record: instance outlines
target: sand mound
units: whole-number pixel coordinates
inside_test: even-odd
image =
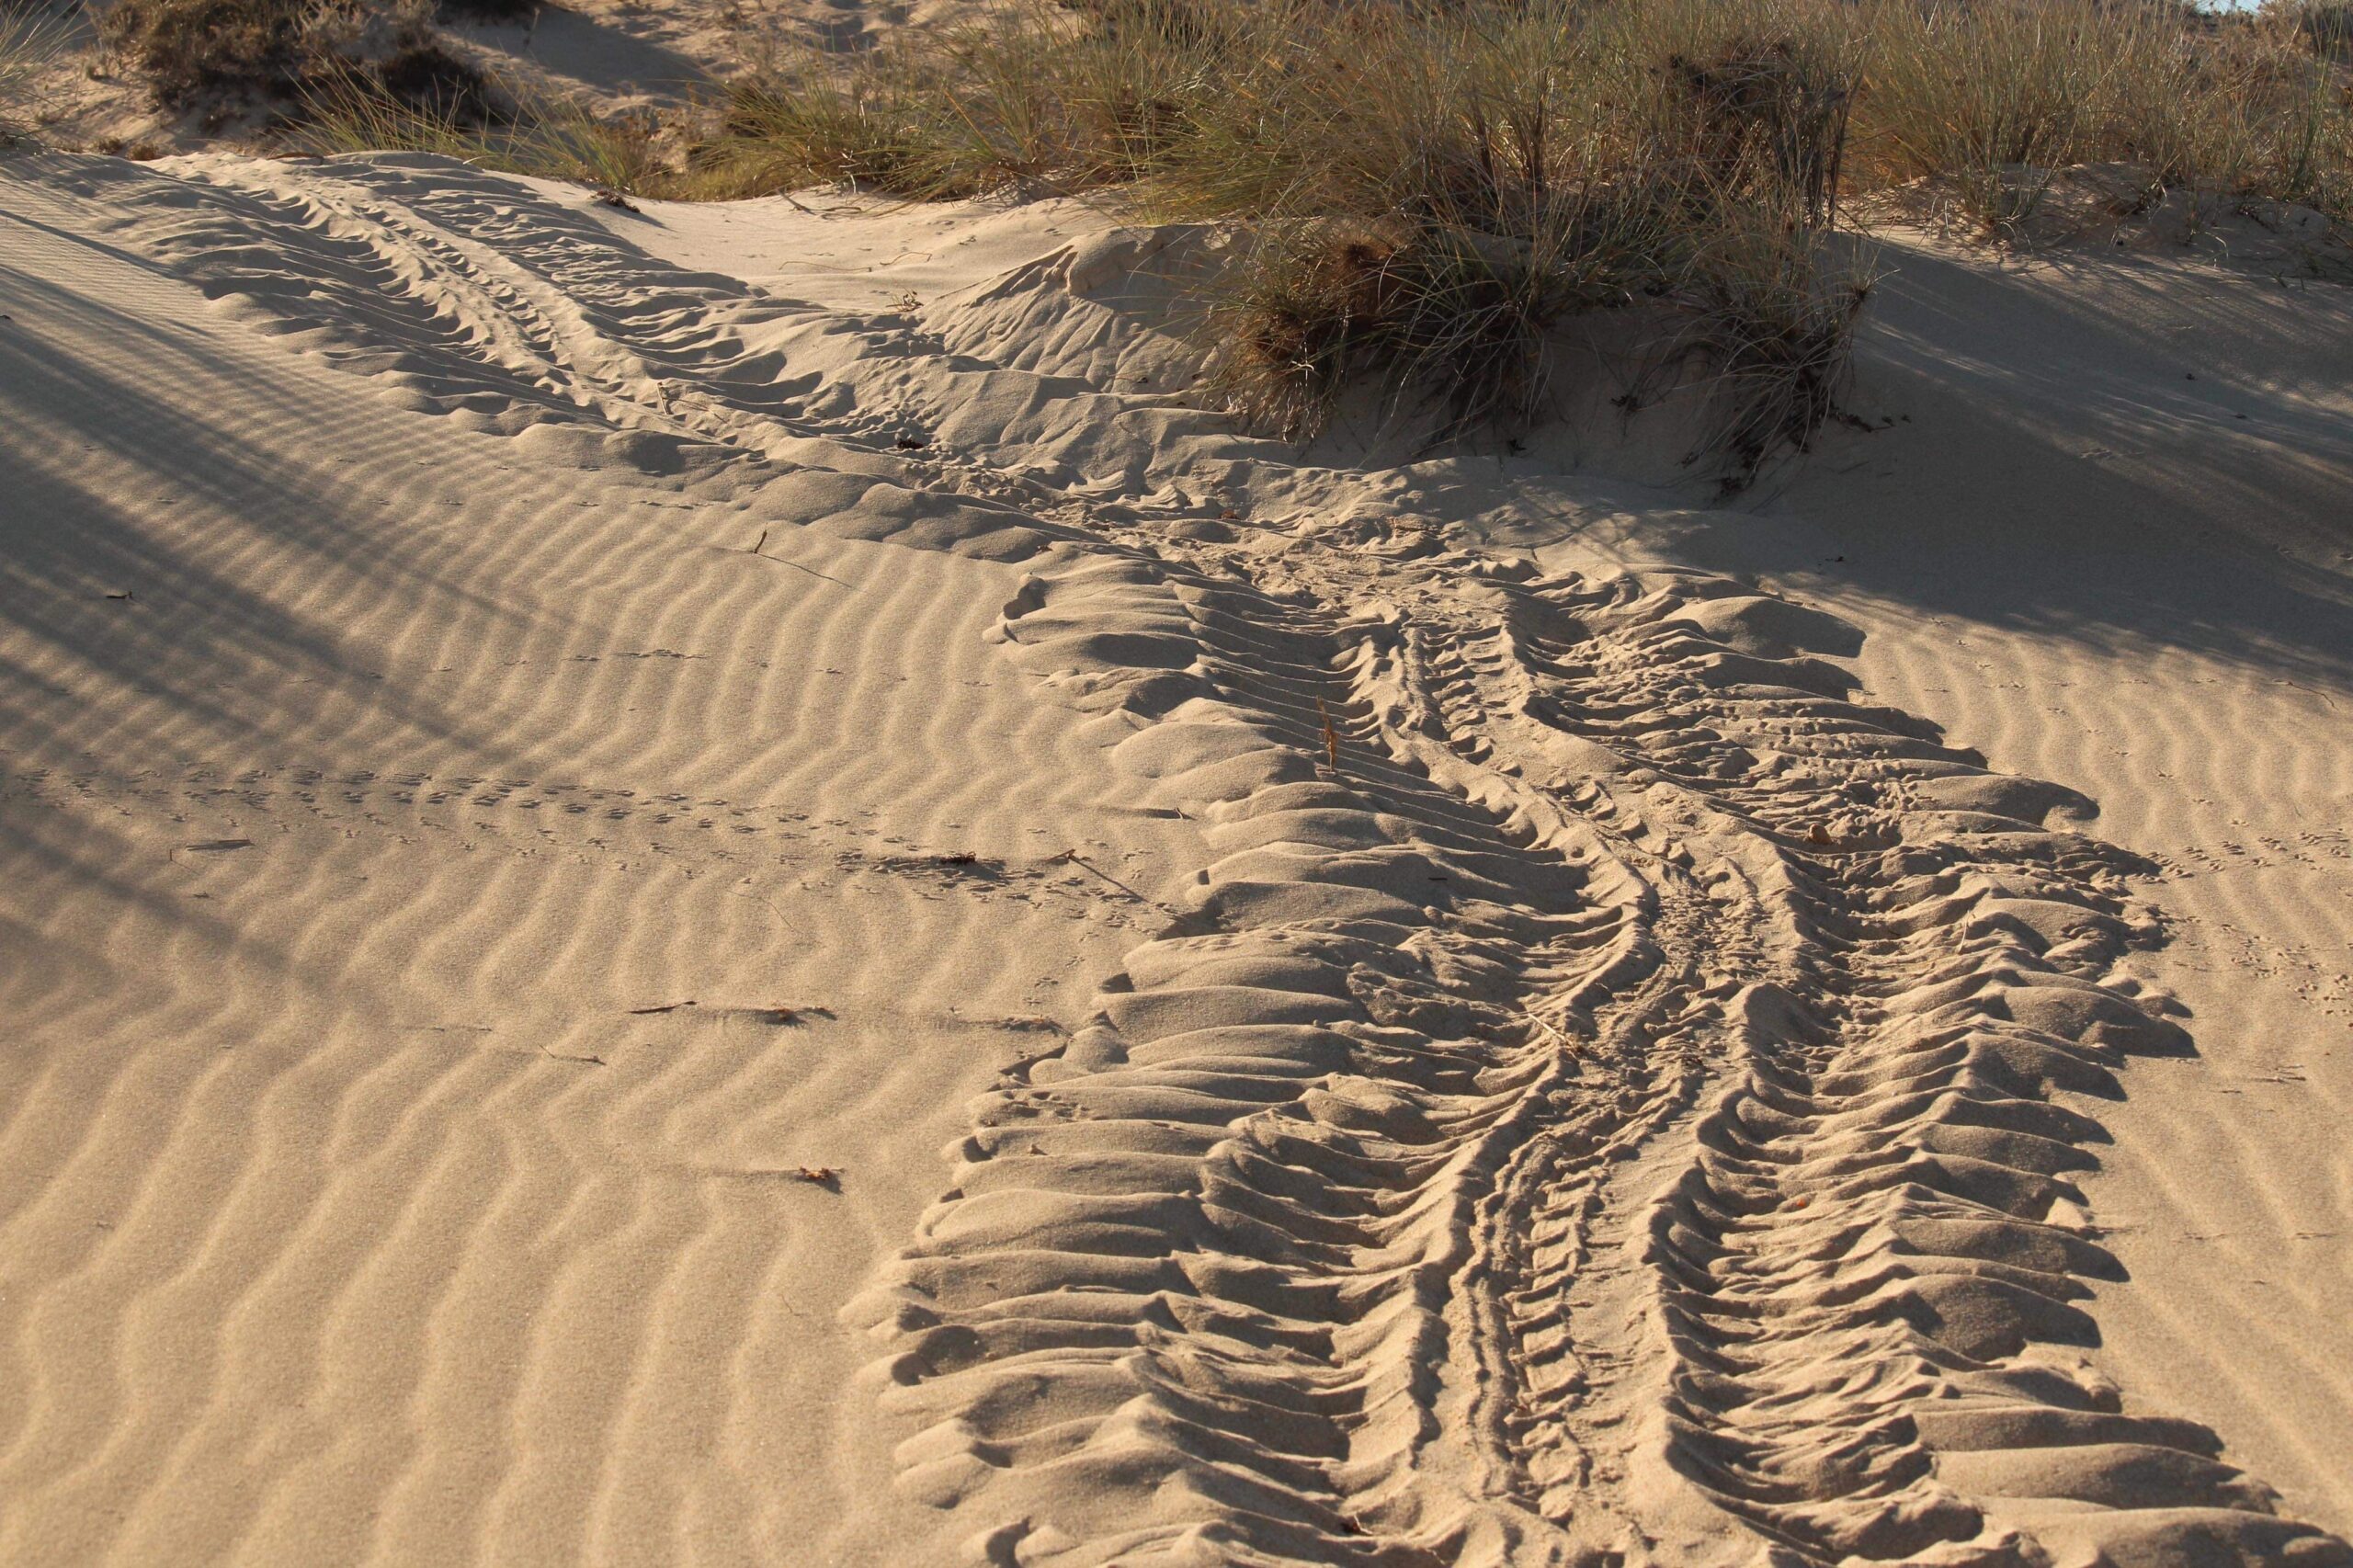
[[[1536,459],[1322,467],[1187,403],[1165,279],[1206,236],[1084,226],[1074,209],[866,218],[831,210],[627,214],[435,159],[116,162],[28,160],[8,192],[10,462],[24,495],[6,637],[11,1000],[34,1027],[9,1125],[6,1554],[33,1560],[734,1561],[923,1563],[2348,1562],[2342,1486],[2274,1493],[2195,1403],[2154,1410],[2103,1360],[2098,1310],[2125,1278],[2092,1181],[2145,1066],[2197,1049],[2152,955],[2167,933],[2157,858],[2092,835],[2086,797],[2004,770],[1861,688],[1872,607],[1813,608],[1756,578],[1695,567],[1737,523],[1667,494],[1560,480]]]

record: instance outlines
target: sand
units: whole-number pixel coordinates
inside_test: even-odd
[[[1895,235],[1850,401],[1863,422],[1727,502],[1572,428],[1516,457],[1403,455],[1344,433],[1302,452],[1193,406],[1168,276],[1215,258],[1199,232],[1124,230],[1075,204],[896,211],[815,199],[630,211],[433,158],[116,160],[42,153],[0,175],[0,994],[19,1024],[0,1111],[0,1561],[36,1562],[2339,1563],[2352,1562],[2350,1317],[2353,850],[2344,836],[2353,678],[2347,295],[2165,255],[2009,266]]]

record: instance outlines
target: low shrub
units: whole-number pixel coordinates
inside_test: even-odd
[[[419,113],[449,120],[460,127],[477,127],[503,122],[510,117],[507,96],[483,69],[430,40],[407,45],[371,65],[358,68],[369,84],[392,100]]]
[[[99,20],[100,39],[147,85],[160,107],[221,122],[255,108],[275,121],[299,116],[304,105],[347,93],[374,94],[394,104],[465,125],[493,124],[506,113],[505,96],[483,70],[455,51],[429,26],[425,0],[117,0]]]
[[[438,0],[435,15],[439,21],[483,25],[517,25],[535,23],[542,7],[541,0]]]

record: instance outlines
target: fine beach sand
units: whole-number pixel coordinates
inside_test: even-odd
[[[1194,407],[1168,279],[1212,242],[1061,203],[893,210],[816,198],[629,210],[436,158],[119,160],[43,153],[0,173],[0,1562],[31,1563],[2353,1563],[2353,293],[2181,255],[2001,262],[1892,234],[1843,426],[1726,501],[1587,429],[1540,433],[1521,456],[1404,454],[1341,433],[1302,452]]]

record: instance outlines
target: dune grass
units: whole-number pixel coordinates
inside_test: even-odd
[[[1543,131],[1619,154],[1649,133],[1701,153],[1768,120],[1787,143],[1772,152],[1785,176],[1809,177],[1790,160],[1853,136],[1851,166],[1814,168],[1868,187],[1927,178],[1990,229],[2009,228],[2037,188],[2032,172],[2089,162],[2139,162],[2157,183],[2314,204],[2350,218],[2353,115],[2345,61],[2353,34],[2353,0],[2288,0],[2252,16],[2205,17],[2173,0],[1461,0],[1428,6],[1381,0],[1068,0],[998,6],[966,27],[901,34],[881,49],[844,60],[812,54],[735,87],[712,153],[751,186],[837,180],[914,197],[956,196],[1020,185],[1069,190],[1169,178],[1246,212],[1348,131],[1342,152],[1450,135],[1484,108],[1458,90],[1466,69],[1501,85],[1544,82]]]
[[[0,3],[0,149],[9,148],[31,138],[37,127],[40,107],[37,100],[40,80],[67,46],[68,28],[61,19],[29,9]]]
[[[659,149],[653,119],[645,116],[602,117],[574,98],[529,92],[493,74],[482,78],[482,97],[495,112],[475,115],[446,102],[409,98],[386,90],[380,74],[346,72],[312,84],[301,97],[297,122],[285,137],[290,149],[318,156],[381,150],[436,153],[500,171],[574,181],[614,195],[690,195]]]
[[[1634,306],[1673,322],[1665,358],[1714,378],[1721,403],[1712,437],[1737,474],[1826,419],[1867,273],[1833,234],[1841,194],[1916,184],[1998,238],[2018,235],[2056,170],[2091,161],[2139,166],[2154,190],[2188,186],[2236,198],[2302,202],[2353,218],[2353,105],[2336,49],[2346,0],[2316,0],[2225,21],[2162,0],[1066,0],[996,6],[966,27],[907,33],[848,61],[813,56],[738,85],[695,167],[716,188],[738,193],[832,180],[920,199],[994,191],[1111,191],[1142,213],[1246,224],[1256,240],[1212,304],[1218,385],[1235,406],[1293,434],[1313,429],[1339,386],[1370,372],[1432,392],[1459,425],[1529,418],[1554,388],[1546,347],[1560,322],[1589,311]]]
[[[1830,413],[1870,271],[1840,229],[1842,199],[1902,187],[1923,193],[1998,238],[2018,238],[2058,169],[2105,162],[2140,169],[2153,191],[2187,187],[2233,199],[2300,202],[2353,219],[2353,66],[2345,60],[2348,0],[2287,0],[2252,17],[2208,18],[2169,0],[1002,0],[961,25],[905,29],[859,54],[790,57],[733,85],[667,162],[641,127],[610,127],[559,104],[491,132],[350,96],[313,117],[334,145],[420,145],[649,195],[722,199],[833,182],[915,200],[1012,193],[1092,193],[1135,215],[1231,224],[1247,237],[1208,301],[1216,391],[1239,411],[1293,436],[1313,432],[1342,387],[1370,376],[1437,410],[1444,431],[1533,419],[1560,390],[1552,346],[1564,322],[1610,310],[1656,324],[1651,364],[1629,395],[1699,379],[1712,394],[1711,456],[1735,483],[1777,449],[1803,446]]]
[[[1942,183],[1962,210],[1995,233],[2008,233],[2030,214],[2056,170],[2086,163],[2125,163],[2144,168],[2152,189],[2193,187],[2227,196],[2309,203],[2341,220],[2353,218],[2353,105],[2344,70],[2329,59],[2316,6],[2276,6],[2254,17],[2204,17],[2160,0],[2016,0],[1927,6],[1898,0],[1870,0],[1868,87],[1859,107],[1859,153],[1877,182],[1923,178]]]

